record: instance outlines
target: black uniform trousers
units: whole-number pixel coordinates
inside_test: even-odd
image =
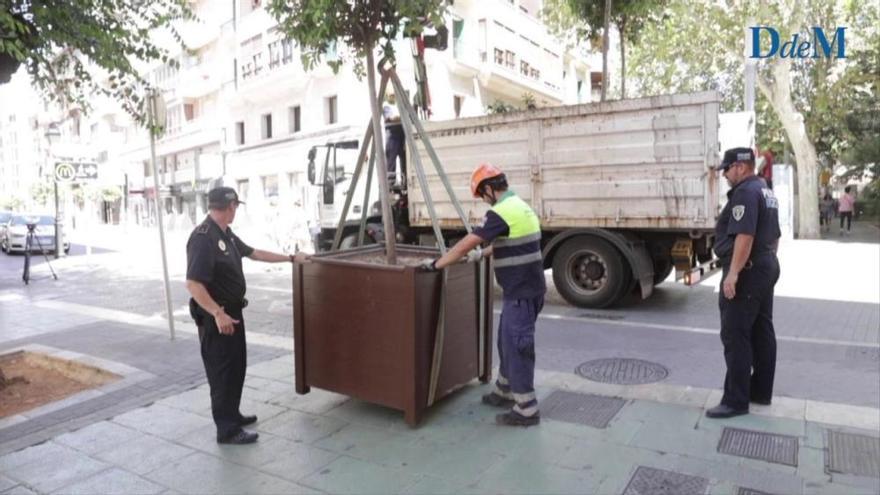
[[[386,126],[386,132],[387,136],[385,146],[386,160],[387,170],[389,177],[393,177],[396,167],[397,158],[400,157],[400,164],[401,182],[405,180],[407,168],[407,155],[405,138],[405,134],[401,124]]]
[[[197,322],[201,347],[201,354],[210,388],[212,415],[217,428],[217,438],[225,438],[237,432],[240,428],[239,422],[241,418],[240,405],[247,364],[245,329],[241,308],[224,306],[225,313],[241,323],[235,324],[235,332],[231,335],[220,334],[214,318],[201,310]]]
[[[739,274],[735,298],[728,300],[721,289],[719,296],[719,304],[721,324],[721,337],[727,369],[724,385],[724,393],[721,403],[735,409],[748,409],[750,400],[768,401],[772,398],[776,361],[776,340],[772,317],[774,289],[780,273],[778,261],[773,252],[755,256]],[[729,270],[729,265],[724,267],[722,282]]]

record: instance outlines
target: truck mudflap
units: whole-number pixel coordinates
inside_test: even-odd
[[[633,277],[638,283],[640,287],[641,299],[647,299],[653,293],[654,283],[654,267],[646,242],[634,234],[629,232],[623,232],[619,234],[626,239],[631,256],[627,256],[632,270]]]

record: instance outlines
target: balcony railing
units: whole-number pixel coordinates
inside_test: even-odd
[[[274,70],[293,62],[294,58],[293,42],[291,40],[283,39],[270,42],[265,49],[251,55],[244,59],[240,66],[241,79],[244,81],[254,78],[266,72]]]

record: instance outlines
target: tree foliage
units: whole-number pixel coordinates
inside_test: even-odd
[[[589,41],[593,48],[600,47],[605,15],[605,2],[601,0],[549,0],[544,4],[545,20],[554,32],[570,40]],[[626,77],[626,45],[638,42],[640,33],[647,23],[660,22],[667,0],[612,0],[610,19],[617,28],[620,35],[621,61],[621,97],[625,99]]]
[[[138,70],[137,63],[158,61],[176,65],[167,48],[159,46],[152,36],[157,29],[167,28],[175,40],[182,45],[182,39],[172,24],[176,21],[194,19],[189,0],[162,0],[140,1],[118,0],[69,0],[50,2],[42,0],[0,0],[0,83],[8,82],[10,76],[23,64],[27,69],[36,85],[48,96],[66,106],[77,106],[87,110],[89,99],[99,93],[115,98],[138,122],[143,123],[146,112],[143,90],[149,85]]]
[[[327,63],[337,71],[348,59],[354,59],[355,66],[359,73],[363,70],[360,61],[366,56],[366,51],[374,48],[377,44],[382,47],[384,58],[392,62],[395,58],[393,43],[400,35],[411,36],[420,34],[427,24],[442,25],[446,1],[441,0],[271,0],[267,9],[278,22],[278,29],[294,40],[300,48],[303,65],[309,70],[323,61],[328,47],[342,43],[351,53],[341,52],[339,58]]]

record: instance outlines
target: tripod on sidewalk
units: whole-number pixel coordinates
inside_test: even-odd
[[[57,280],[58,278],[51,264],[46,250],[42,245],[38,237],[35,233],[36,224],[27,224],[28,233],[26,237],[24,254],[25,256],[23,274],[22,278],[26,285],[30,282],[30,259],[34,241],[35,241],[45,259],[46,263],[50,270],[54,279]]]

